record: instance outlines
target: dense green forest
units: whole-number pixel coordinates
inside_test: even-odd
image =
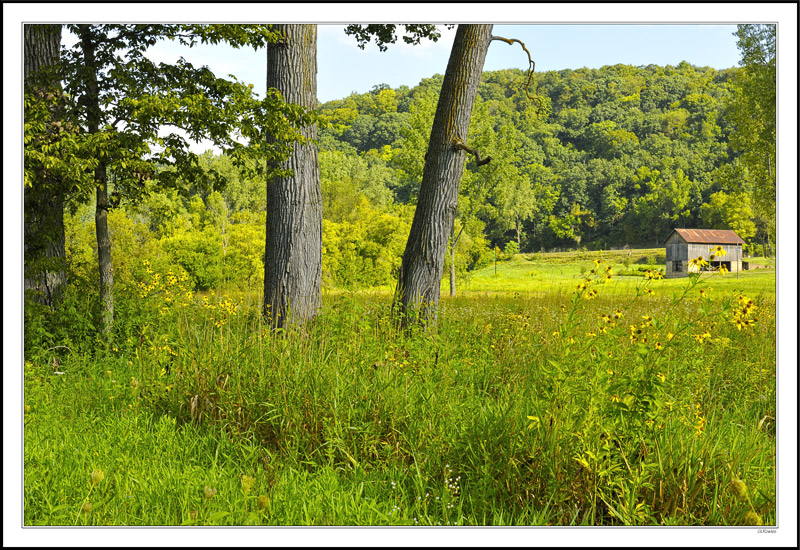
[[[525,252],[582,247],[592,249],[659,245],[673,227],[731,228],[754,246],[774,241],[774,211],[757,207],[757,175],[731,142],[731,114],[737,75],[742,69],[715,70],[683,63],[676,67],[615,65],[596,69],[553,71],[537,74],[527,91],[528,74],[520,70],[487,71],[482,78],[470,128],[469,144],[494,160],[480,167],[470,158],[461,186],[455,234],[463,228],[454,257],[460,275],[491,262],[494,247]],[[442,76],[434,75],[412,88],[377,85],[370,91],[320,105],[319,158],[323,199],[323,284],[345,288],[391,285],[404,248],[413,213]],[[155,188],[141,200],[110,211],[118,274],[141,275],[141,258],[184,269],[199,290],[229,283],[254,289],[262,286],[266,187],[261,177],[240,173],[230,158],[208,152],[201,158],[202,176],[182,186],[184,193]],[[74,208],[68,218],[67,241],[74,273],[84,273],[88,283],[94,276],[91,204]]]

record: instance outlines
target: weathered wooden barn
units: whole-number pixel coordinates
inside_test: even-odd
[[[666,265],[665,274],[666,278],[685,277],[690,272],[698,272],[698,266],[688,265],[691,260],[701,257],[709,264],[707,268],[714,269],[724,266],[730,273],[737,273],[742,270],[742,246],[744,242],[733,230],[674,229],[665,240],[666,252]],[[719,246],[725,251],[725,255],[716,255],[712,259],[713,251]]]

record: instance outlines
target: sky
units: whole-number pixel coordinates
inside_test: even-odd
[[[729,24],[496,24],[492,35],[520,39],[532,54],[537,72],[566,69],[595,68],[616,64],[673,66],[685,61],[693,65],[722,69],[738,66],[739,54],[734,34],[737,25]],[[360,50],[354,37],[344,34],[345,25],[319,23],[317,51],[317,97],[322,103],[343,98],[353,93],[365,93],[381,83],[396,88],[402,85],[414,87],[423,79],[445,72],[456,29],[439,24],[441,36],[436,42],[426,39],[417,45],[407,45],[400,39],[383,52],[373,43]],[[190,48],[173,41],[164,40],[149,48],[147,54],[154,62],[174,63],[180,56],[196,66],[206,65],[219,77],[235,76],[239,80],[254,86],[254,91],[262,98],[266,90],[266,51],[232,47],[224,44],[200,45]],[[528,58],[520,45],[493,40],[488,51],[483,71],[513,68],[528,69]],[[191,144],[191,149],[198,154],[210,149],[217,153],[222,152],[207,140]],[[67,48],[75,44],[76,37],[65,31],[62,42]],[[164,135],[176,129],[163,128]]]
[[[649,24],[586,24],[510,25],[496,24],[492,35],[520,39],[532,54],[538,72],[567,69],[594,68],[617,64],[644,65],[676,65],[683,61],[696,65],[722,69],[738,66],[739,54],[733,34],[737,26],[729,24]],[[415,47],[399,41],[382,53],[374,43],[360,50],[355,39],[345,34],[343,25],[323,24],[318,26],[318,99],[322,102],[344,98],[351,94],[368,92],[373,86],[384,83],[394,88],[403,85],[414,87],[423,79],[445,71],[456,28],[448,29],[443,25],[439,27],[443,36],[437,41],[425,40]],[[254,85],[254,90],[263,96],[266,86],[265,50],[237,49],[224,45],[185,47],[175,42],[163,41],[148,49],[148,56],[155,61],[172,63],[181,56],[195,65],[207,65],[218,77],[232,74],[240,80]],[[519,45],[495,41],[490,46],[484,66],[485,71],[513,68],[528,69],[528,57]],[[63,42],[66,46],[74,43],[74,35],[65,33]]]

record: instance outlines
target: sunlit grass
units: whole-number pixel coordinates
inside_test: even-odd
[[[668,281],[614,275],[609,283],[596,282],[610,264],[613,273],[631,267],[586,256],[585,265],[529,264],[522,257],[497,266],[512,281],[531,269],[559,274],[536,291],[500,292],[482,287],[443,299],[436,332],[397,332],[387,291],[324,293],[322,315],[304,329],[272,333],[261,319],[259,295],[212,293],[164,307],[163,293],[137,299],[128,335],[107,349],[44,348],[28,354],[25,369],[25,524],[37,525],[738,525],[751,521],[775,524],[775,294],[759,290],[759,278],[730,275]],[[736,479],[748,487],[746,500]],[[478,273],[470,284],[483,284]]]

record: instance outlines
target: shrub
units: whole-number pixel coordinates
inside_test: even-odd
[[[507,243],[504,251],[505,255],[510,258],[519,253],[519,246],[516,240],[512,240]]]

